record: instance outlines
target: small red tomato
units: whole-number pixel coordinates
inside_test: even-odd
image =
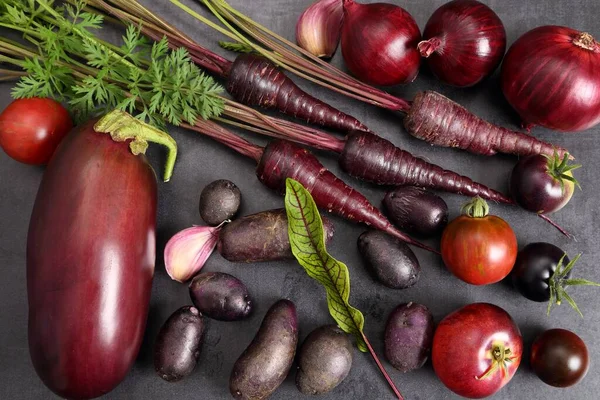
[[[447,268],[457,277],[465,282],[475,285],[484,285],[498,282],[505,278],[511,271],[515,263],[518,251],[516,235],[507,222],[497,216],[489,215],[489,208],[486,202],[480,198],[475,198],[463,208],[464,214],[451,222],[444,230],[441,241],[441,251],[443,260]]]
[[[0,145],[9,156],[19,162],[32,165],[42,165],[48,162],[62,139],[73,127],[72,121],[66,109],[57,101],[46,98],[15,99],[0,115]]]
[[[497,392],[509,382],[517,370],[521,361],[523,346],[520,330],[508,313],[500,307],[485,303],[475,303],[459,309],[442,320],[435,331],[432,349],[432,359],[434,371],[445,386],[460,396],[476,399],[489,396]]]
[[[580,382],[586,376],[589,366],[589,356],[587,347],[581,338],[573,332],[562,329],[552,329],[542,333],[533,343],[531,351],[530,363],[533,370],[542,381],[551,386],[564,388],[572,386]]]

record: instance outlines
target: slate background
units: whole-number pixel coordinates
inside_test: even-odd
[[[295,262],[252,265],[230,264],[215,253],[204,270],[230,272],[244,281],[255,298],[256,306],[253,317],[243,322],[227,323],[210,321],[198,366],[192,376],[178,384],[168,384],[157,377],[153,370],[151,345],[162,323],[176,308],[190,303],[187,286],[171,281],[163,269],[162,250],[169,237],[181,229],[201,222],[197,209],[200,190],[214,179],[225,178],[234,181],[243,193],[242,215],[282,206],[282,199],[259,184],[254,176],[252,162],[205,138],[172,127],[171,131],[181,149],[174,177],[169,184],[159,184],[158,256],[147,330],[142,350],[128,377],[105,399],[229,399],[228,380],[232,365],[254,336],[267,309],[279,298],[289,298],[297,304],[301,340],[316,327],[330,322],[323,289],[308,277]],[[364,229],[335,217],[336,235],[329,251],[349,266],[352,279],[351,303],[364,312],[366,320],[365,332],[383,360],[382,336],[387,316],[397,304],[410,301],[423,303],[431,308],[436,322],[463,305],[480,301],[498,304],[509,312],[521,328],[526,345],[525,361],[510,384],[496,395],[495,399],[585,399],[600,391],[597,361],[600,357],[600,313],[596,289],[586,288],[577,291],[576,298],[586,317],[583,321],[568,305],[555,309],[549,319],[545,314],[545,305],[526,301],[505,282],[487,287],[472,287],[452,277],[437,257],[417,251],[423,269],[422,278],[416,287],[401,292],[388,289],[377,283],[366,273],[354,243]],[[27,344],[27,308],[25,264],[26,235],[31,210],[43,169],[19,164],[0,151],[0,399],[48,399],[54,397],[36,376],[31,364]],[[509,221],[517,233],[521,247],[532,241],[546,241],[556,244],[571,254],[584,253],[577,274],[600,282],[598,260],[600,256],[598,227],[600,216],[595,198],[600,192],[596,168],[600,161],[597,142],[600,127],[574,135],[535,129],[535,135],[570,149],[584,166],[576,175],[583,188],[566,208],[552,218],[577,235],[577,241],[568,240],[537,218],[515,208],[494,205],[492,211]],[[301,82],[301,86],[333,105],[353,114],[377,132],[407,150],[501,190],[506,190],[508,175],[516,159],[507,155],[488,158],[448,149],[434,148],[405,134],[398,115],[366,105]],[[541,383],[528,367],[529,346],[537,334],[554,326],[572,329],[584,339],[591,352],[592,365],[588,376],[579,386],[566,390],[555,389]],[[506,26],[509,43],[528,30],[546,24],[566,25],[600,36],[597,19],[600,14],[600,3],[594,0],[555,1],[513,0],[484,0],[499,14]],[[423,68],[417,81],[405,87],[390,88],[391,93],[410,98],[419,90],[430,89],[440,91],[489,121],[515,129],[520,121],[501,95],[497,74],[476,88],[459,89],[442,86]],[[369,356],[356,351],[353,367],[345,382],[322,399],[392,399],[392,394]],[[232,4],[267,26],[291,39],[297,18],[312,0],[231,0]],[[407,399],[456,399],[436,378],[429,362],[419,371],[404,375],[396,371],[386,362],[389,373]],[[165,0],[153,1],[143,0],[145,4],[190,34],[201,43],[213,47],[220,36],[194,21]],[[319,153],[324,164],[379,205],[385,189],[360,182],[342,174],[331,155]],[[444,0],[393,0],[411,12],[422,29],[431,14]],[[300,399],[305,397],[295,389],[293,371],[272,399]],[[465,198],[443,194],[455,217]],[[0,109],[10,102],[10,84],[0,84]],[[154,147],[149,153],[156,170],[162,171],[162,153]],[[342,55],[338,53],[333,62],[340,67]],[[189,4],[201,11],[201,6],[190,0]],[[263,143],[262,139],[247,134],[254,141]]]

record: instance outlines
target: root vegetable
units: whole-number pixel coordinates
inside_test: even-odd
[[[404,120],[404,126],[411,135],[434,145],[459,148],[476,154],[491,155],[498,153],[505,153],[523,156],[538,154],[554,155],[555,150],[561,157],[566,154],[567,150],[551,145],[527,134],[509,130],[492,124],[483,120],[471,113],[463,107],[444,96],[431,90],[417,94]]]
[[[385,332],[385,351],[386,357],[395,368],[402,372],[408,372],[422,367],[430,356],[434,333],[434,329],[433,316],[427,307],[423,305],[412,303],[401,304],[394,309],[390,315],[387,322]]]
[[[401,230],[414,235],[425,237],[430,237],[440,233],[444,229],[448,222],[448,207],[445,201],[440,197],[435,194],[430,192],[425,189],[413,186],[403,186],[395,189],[387,193],[383,201],[384,208],[389,219]]]
[[[203,272],[194,277],[189,287],[190,296],[195,306],[205,315],[210,318],[223,321],[234,321],[246,318],[249,316],[252,310],[252,302],[247,288],[240,280],[229,274],[218,272]]]
[[[154,363],[157,374],[163,379],[169,382],[176,382],[181,380],[191,374],[196,366],[200,353],[200,349],[203,337],[204,329],[205,324],[201,313],[195,308],[190,306],[185,306],[173,313],[161,328],[154,346]]]
[[[379,282],[391,288],[398,289],[405,289],[414,285],[418,282],[421,269],[417,258],[410,248],[404,243],[397,239],[378,231],[369,231],[362,234],[358,240],[358,248],[369,270]]]
[[[217,247],[218,252],[227,260],[231,262],[242,262],[249,263],[281,260],[294,258],[291,251],[288,233],[288,223],[285,209],[278,209],[258,213],[239,218],[224,226],[220,232]],[[326,243],[330,242],[334,234],[334,224],[329,218],[321,216],[326,234]]]
[[[295,355],[298,338],[298,323],[295,306],[290,300],[278,300],[269,310],[265,316],[259,330],[251,343],[235,363],[230,378],[230,392],[234,398],[251,400],[266,399],[278,388],[285,379],[291,367]]]
[[[316,395],[328,393],[340,384],[347,376],[351,369],[354,350],[349,335],[334,325],[327,325],[318,328],[311,332],[301,346],[298,355],[298,371],[296,377],[296,385],[299,391],[307,395]]]
[[[227,180],[218,180],[211,183],[204,188],[200,197],[199,211],[202,218],[208,225],[216,226],[233,217],[237,212],[240,206],[241,200],[241,193],[239,189],[234,183]]]

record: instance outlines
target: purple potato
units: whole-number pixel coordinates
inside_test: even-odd
[[[218,180],[211,183],[204,188],[200,197],[199,209],[201,217],[208,225],[215,226],[235,216],[241,204],[241,193],[239,189],[233,182],[226,180]]]
[[[410,302],[412,303],[402,304],[396,307],[389,316],[386,326],[384,343],[385,349],[385,355],[392,366],[402,372],[408,372],[422,367],[425,363],[430,355],[434,331],[434,327],[432,314],[426,306]]]
[[[234,321],[243,319],[249,316],[252,310],[252,301],[246,287],[240,280],[233,276],[225,273],[217,272],[203,272],[194,277],[189,286],[190,296],[194,305],[206,316],[213,319],[224,321]]]
[[[335,325],[326,325],[318,328],[311,332],[305,340],[299,351],[298,362],[298,371],[296,377],[296,386],[302,394],[312,395],[323,394],[329,392],[339,385],[347,376],[352,366],[353,352],[352,342],[347,334]]]
[[[250,344],[235,363],[230,378],[230,391],[234,398],[258,400],[267,398],[278,388],[285,379],[290,369],[295,355],[298,338],[298,322],[295,304],[288,300],[279,300],[268,310],[256,335]]]
[[[441,233],[443,229],[448,223],[448,207],[446,203],[442,198],[431,192],[423,188],[411,186],[403,186],[395,189],[387,193],[383,201],[384,208],[389,219],[398,228],[406,233],[421,237],[431,237]]]
[[[398,289],[403,289],[408,288],[414,285],[418,282],[421,269],[418,260],[413,252],[407,244],[380,231],[366,231],[358,238],[358,248],[368,268],[377,280],[381,283],[391,288]]]
[[[172,314],[162,327],[155,342],[154,351],[154,363],[157,374],[163,379],[169,382],[175,382],[179,381],[192,373],[197,363],[199,357],[205,324],[201,313],[194,307],[190,306],[186,306],[179,309]]]
[[[289,242],[287,217],[285,209],[277,209],[262,212],[240,218],[224,226],[220,232],[217,247],[218,252],[226,259],[231,262],[244,262],[248,263],[294,259]],[[326,243],[330,242],[334,233],[334,226],[330,219],[322,217],[323,224],[326,235]]]

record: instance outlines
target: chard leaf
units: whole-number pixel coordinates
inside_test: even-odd
[[[330,255],[326,250],[323,225],[318,209],[310,193],[298,182],[288,178],[286,182],[286,189],[285,204],[288,220],[288,231],[292,252],[300,264],[304,268],[308,275],[322,284],[326,290],[328,306],[330,313],[342,330],[356,337],[358,348],[363,352],[369,351],[363,336],[364,316],[360,311],[349,304],[350,286],[350,278],[347,266]]]

